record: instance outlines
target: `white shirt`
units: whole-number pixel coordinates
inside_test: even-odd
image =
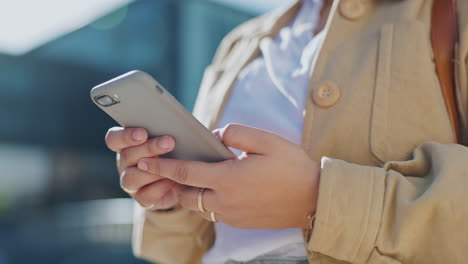
[[[261,55],[244,68],[240,73],[234,85],[232,93],[219,122],[218,127],[222,127],[230,123],[238,123],[263,129],[277,134],[288,140],[300,145],[302,134],[306,95],[309,82],[312,61],[316,55],[322,39],[322,33],[314,36],[313,32],[318,23],[321,6],[321,0],[305,0],[295,19],[278,33],[274,38],[265,38],[261,40],[260,45]],[[216,223],[216,240],[213,247],[204,258],[204,264],[220,264],[229,260],[246,261],[260,257],[265,257],[278,259],[305,260],[307,255],[300,229],[268,230],[255,230],[234,228],[221,223]]]

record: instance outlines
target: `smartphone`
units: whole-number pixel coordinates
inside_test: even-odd
[[[147,73],[135,70],[122,75],[95,87],[91,90],[90,95],[93,102],[123,127],[144,128],[148,131],[150,137],[167,136],[173,136],[176,143],[175,150],[161,157],[183,160],[188,160],[208,162],[218,162],[234,158],[234,154],[221,142],[154,79]]]

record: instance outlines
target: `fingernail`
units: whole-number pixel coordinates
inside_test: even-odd
[[[153,204],[151,205],[145,206],[141,206],[144,208],[142,209],[149,210],[150,210],[154,208],[156,206]]]
[[[212,133],[216,138],[220,140],[221,138],[220,133],[220,129],[218,128],[219,129],[215,129]]]
[[[140,129],[136,129],[138,130],[133,131],[132,135],[134,140],[139,141],[141,141],[145,139],[146,135],[144,131]]]
[[[120,185],[121,189],[128,193],[129,194],[133,194],[137,193],[137,190],[135,190],[128,188],[123,184],[125,180],[126,174],[126,172],[123,172],[120,177]]]
[[[220,129],[219,130],[219,136],[222,138],[224,134],[227,129],[231,124],[227,124],[227,125]]]
[[[148,169],[148,164],[144,161],[139,161],[138,164],[138,168],[144,171],[147,171]]]
[[[165,137],[160,138],[158,143],[160,147],[164,149],[168,149],[172,148],[173,144],[173,143],[172,139],[168,136],[163,136]]]
[[[121,188],[126,192],[129,194],[133,194],[137,193],[137,190],[133,190],[125,187],[126,186],[121,185]]]

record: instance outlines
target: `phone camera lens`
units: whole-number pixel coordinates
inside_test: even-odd
[[[95,98],[96,102],[100,105],[105,107],[113,105],[119,103],[116,101],[111,97],[107,95],[103,95],[105,96],[100,96]]]

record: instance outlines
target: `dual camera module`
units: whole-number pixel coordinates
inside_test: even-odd
[[[108,95],[102,95],[100,96],[96,96],[94,99],[98,104],[104,107],[106,107],[117,104],[120,102],[118,101],[112,97]]]

